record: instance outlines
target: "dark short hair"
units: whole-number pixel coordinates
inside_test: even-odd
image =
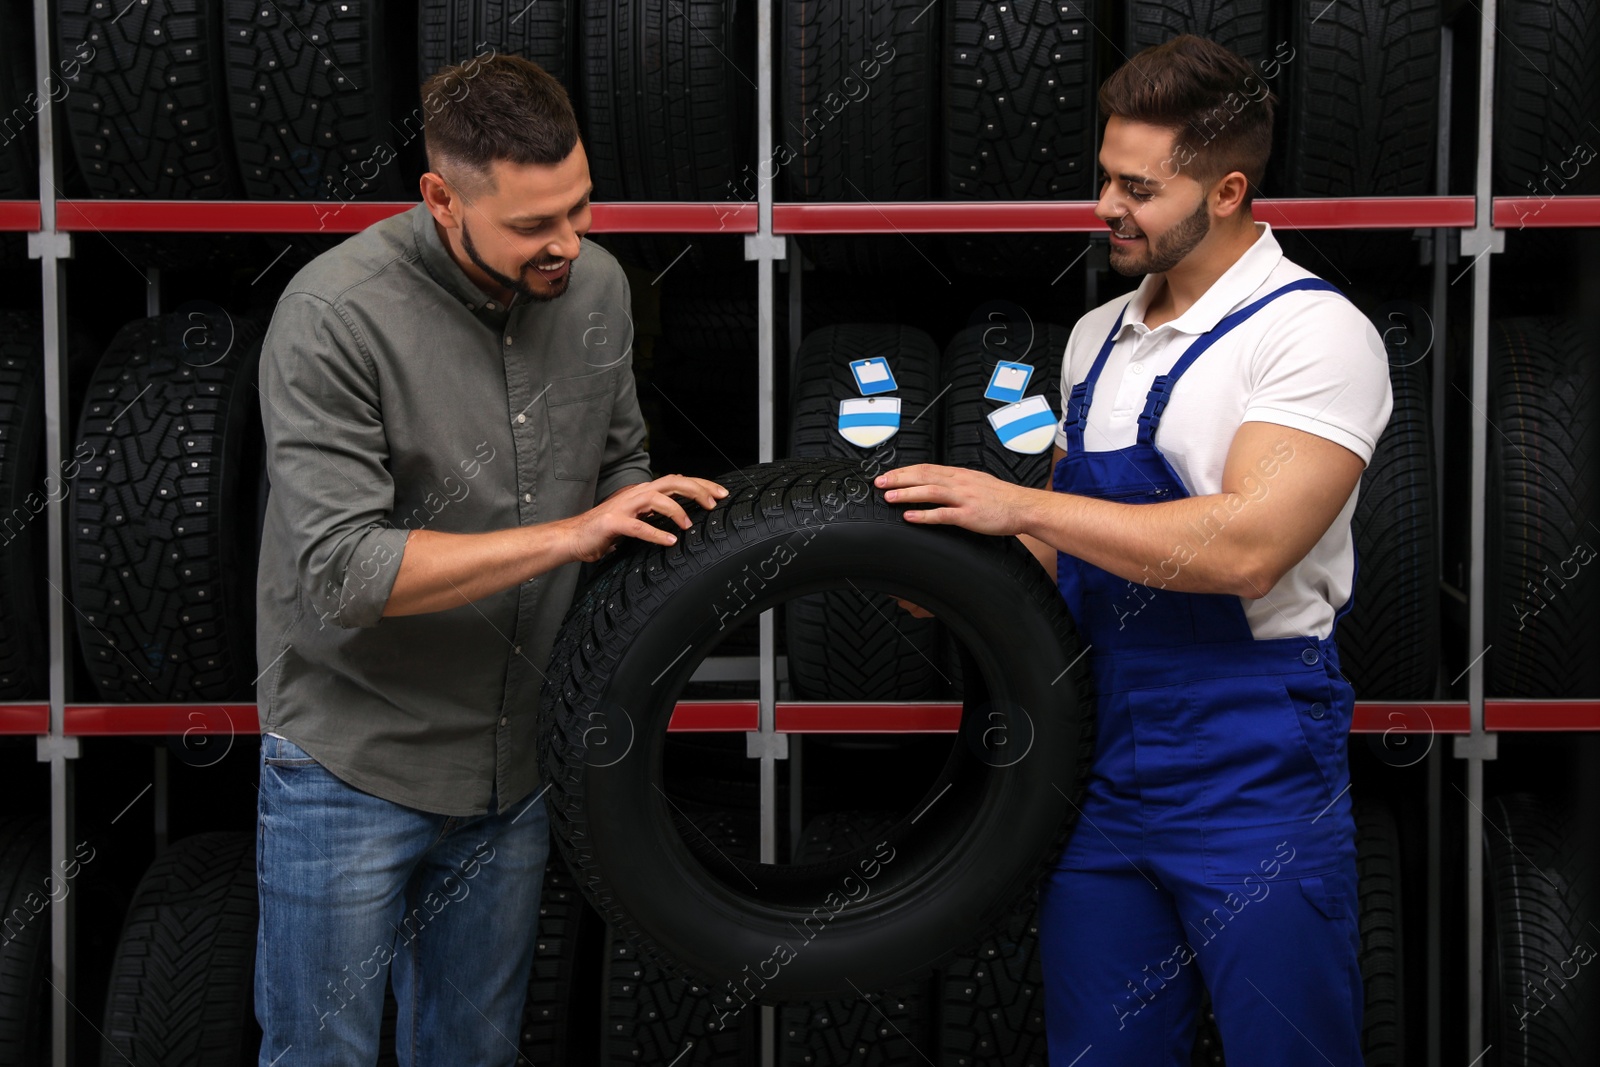
[[[554,165],[570,155],[579,138],[578,123],[562,83],[534,62],[515,55],[491,54],[439,69],[421,86],[424,144],[430,169],[449,167],[488,178],[490,166],[496,159],[518,164]]]
[[[1275,96],[1252,64],[1222,45],[1194,35],[1182,35],[1138,52],[1103,83],[1098,94],[1099,109],[1105,118],[1113,116],[1174,130],[1174,151],[1198,180],[1209,181],[1236,170],[1242,172],[1250,183],[1243,202],[1248,206],[1262,181],[1271,152]]]

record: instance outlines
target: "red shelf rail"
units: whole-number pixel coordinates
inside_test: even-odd
[[[41,212],[39,203],[35,201],[0,200],[0,231],[38,231],[41,227]]]
[[[153,736],[222,733],[254,733],[259,731],[255,704],[71,704],[65,708],[65,733],[69,736]],[[957,702],[910,703],[778,702],[775,712],[778,733],[955,733],[959,727],[962,705]],[[1430,701],[1422,702],[1357,702],[1352,725],[1352,733],[1463,734],[1470,732],[1469,706],[1465,701]],[[1486,717],[1490,730],[1600,730],[1600,701],[1527,701],[1487,700]],[[748,732],[758,730],[758,706],[756,701],[680,701],[668,726],[671,732]],[[48,705],[0,704],[0,733],[41,734],[48,732]]]
[[[61,200],[57,206],[58,228],[65,231],[124,232],[158,231],[184,233],[355,233],[378,221],[414,207],[416,202],[316,201],[272,201],[108,200]],[[639,203],[593,204],[593,232],[668,233],[756,233],[758,211],[754,203]],[[33,229],[38,227],[36,204]]]
[[[411,202],[122,200],[59,200],[57,226],[62,231],[211,233],[352,233],[415,205]],[[989,202],[775,203],[775,234],[828,233],[1097,232],[1103,228],[1091,201],[995,201]],[[1475,201],[1469,196],[1260,199],[1253,205],[1256,217],[1282,229],[1376,229],[1469,228],[1475,223]],[[757,231],[757,208],[753,202],[686,202],[595,203],[593,232],[750,234]],[[1554,197],[1496,197],[1492,205],[1492,224],[1505,229],[1600,226],[1600,197],[1558,196]],[[0,201],[0,231],[37,231],[42,223],[38,201]]]
[[[1107,225],[1095,216],[1093,201],[998,201],[994,202],[937,202],[774,204],[773,229],[777,234],[834,233],[1069,232],[1100,232]],[[1475,221],[1475,198],[1461,197],[1358,198],[1257,200],[1252,208],[1257,219],[1285,229],[1338,229],[1470,227]]]
[[[49,704],[13,703],[0,703],[0,735],[42,735],[49,733]]]
[[[1566,196],[1562,197],[1495,197],[1492,206],[1492,222],[1495,227],[1507,229],[1566,227],[1600,227],[1600,196]]]

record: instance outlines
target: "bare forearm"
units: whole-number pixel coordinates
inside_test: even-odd
[[[410,532],[397,576],[383,611],[384,616],[412,615],[454,608],[511,587],[574,560],[560,521],[531,526],[476,534],[455,534],[424,530]]]
[[[1276,579],[1266,576],[1265,554],[1259,542],[1259,517],[1248,514],[1258,504],[1234,492],[1149,504],[1125,504],[1072,494],[1031,491],[1023,533],[1130,581],[1184,592],[1225,593],[1248,597],[1264,596]]]

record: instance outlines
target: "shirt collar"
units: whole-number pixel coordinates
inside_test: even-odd
[[[1258,233],[1257,239],[1207,290],[1187,311],[1165,324],[1176,331],[1196,335],[1209,332],[1229,313],[1258,291],[1283,258],[1282,250],[1272,233],[1270,224],[1257,221],[1255,225]],[[1124,330],[1134,323],[1142,323],[1149,304],[1161,282],[1156,275],[1146,275],[1134,293],[1123,320]]]
[[[433,217],[425,204],[420,204],[411,209],[413,217],[413,230],[422,263],[435,281],[475,312],[504,313],[508,307],[502,302],[491,298],[467,276],[440,239]]]

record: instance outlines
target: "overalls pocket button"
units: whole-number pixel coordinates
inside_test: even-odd
[[[1320,703],[1313,703],[1309,708],[1309,716],[1315,720],[1320,720],[1324,718],[1326,713],[1326,709],[1325,705]]]
[[[1317,663],[1319,658],[1319,654],[1316,649],[1307,648],[1302,651],[1301,657],[1303,662],[1308,665],[1313,665]]]

